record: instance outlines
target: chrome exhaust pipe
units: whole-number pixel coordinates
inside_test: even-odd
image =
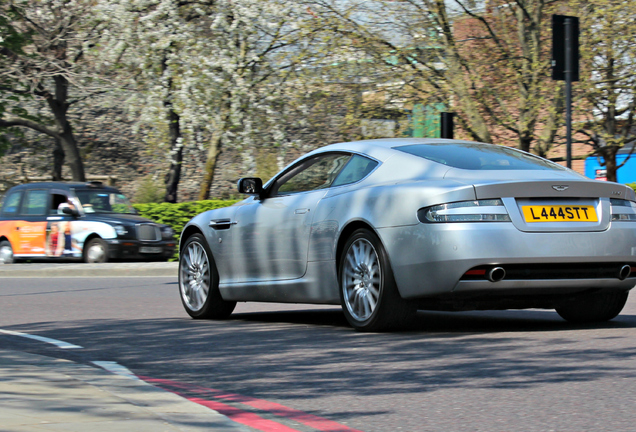
[[[506,271],[501,267],[494,267],[488,272],[487,277],[489,281],[494,282],[498,282],[504,279],[506,275]]]
[[[625,280],[626,279],[631,275],[631,266],[629,265],[626,265],[622,266],[619,272],[618,278],[621,280]]]

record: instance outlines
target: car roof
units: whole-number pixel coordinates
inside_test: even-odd
[[[110,192],[120,192],[115,188],[110,186],[104,185],[99,182],[42,182],[26,183],[12,187],[7,193],[10,191],[34,189],[54,189],[67,190],[84,188],[106,190]]]
[[[354,152],[366,154],[381,161],[385,161],[397,151],[394,147],[407,145],[422,144],[453,144],[462,143],[476,145],[489,145],[487,144],[470,141],[452,139],[430,138],[386,138],[384,139],[376,139],[337,143],[322,147],[308,154],[308,155],[325,152],[334,151],[339,151]]]

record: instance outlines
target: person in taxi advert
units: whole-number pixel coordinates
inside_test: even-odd
[[[63,236],[61,236],[60,230],[59,223],[51,223],[49,228],[47,231],[49,232],[46,243],[46,252],[47,256],[57,257],[61,256],[64,249],[64,241]]]
[[[73,250],[71,230],[71,223],[67,221],[64,225],[63,231],[64,245],[63,252],[63,256],[73,256]]]

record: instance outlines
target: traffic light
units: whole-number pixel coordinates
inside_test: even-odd
[[[571,81],[579,81],[579,21],[578,17],[559,15],[552,15],[552,28],[553,32],[552,39],[552,79],[557,80],[566,80],[565,71],[569,68],[572,74]],[[571,50],[569,57],[566,52],[569,46]],[[570,58],[570,65],[567,65],[566,56]]]

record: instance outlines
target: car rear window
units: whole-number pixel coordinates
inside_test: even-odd
[[[48,195],[48,190],[29,190],[22,204],[21,210],[20,214],[25,215],[38,216],[46,214]]]
[[[432,144],[421,144],[398,146],[392,148],[455,168],[471,170],[565,170],[567,169],[555,163],[533,155],[511,148],[499,145],[472,143],[436,143]]]
[[[359,155],[353,155],[346,165],[338,175],[332,184],[331,187],[339,186],[354,183],[359,181],[366,177],[378,164],[378,162]]]

